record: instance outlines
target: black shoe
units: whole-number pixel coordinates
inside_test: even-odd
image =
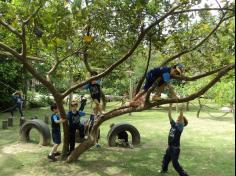
[[[180,175],[183,176],[189,176],[185,171]]]
[[[48,159],[52,160],[53,161],[57,161],[57,159],[56,159],[54,154],[52,155],[48,155]]]
[[[56,152],[55,154],[54,152],[54,156],[60,156],[62,154],[60,152]]]
[[[162,174],[165,174],[169,172],[162,170],[157,171]]]
[[[69,151],[67,154],[67,156],[71,156],[69,155],[73,152]]]

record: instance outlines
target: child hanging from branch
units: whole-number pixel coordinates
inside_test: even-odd
[[[142,98],[148,91],[153,85],[157,80],[157,85],[156,87],[158,91],[154,97],[156,98],[154,99],[159,99],[162,91],[167,87],[171,92],[172,96],[178,99],[178,98],[171,85],[169,82],[170,82],[171,76],[177,75],[181,75],[183,73],[184,69],[184,65],[180,64],[178,64],[171,67],[165,67],[167,66],[162,67],[158,67],[151,70],[147,73],[146,80],[145,84],[142,91],[137,94],[130,103],[130,106],[136,107],[142,104],[143,102]]]
[[[163,158],[162,164],[162,168],[159,172],[165,174],[163,173],[167,173],[169,163],[172,161],[174,167],[180,176],[188,176],[188,175],[181,166],[178,160],[179,160],[180,150],[180,141],[181,135],[184,129],[188,124],[188,120],[186,118],[183,113],[184,106],[183,103],[180,107],[180,112],[175,122],[174,119],[173,119],[171,111],[172,111],[172,104],[170,104],[168,115],[171,127],[168,138],[168,146],[165,154]]]

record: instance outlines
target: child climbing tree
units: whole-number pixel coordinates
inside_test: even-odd
[[[146,49],[147,36],[152,36],[152,40],[156,51],[160,52],[161,57],[156,59],[160,64],[156,66],[174,65],[175,61],[183,58],[183,63],[190,59],[193,63],[196,60],[211,69],[204,69],[199,73],[192,69],[189,73],[190,77],[182,76],[173,76],[173,79],[189,81],[194,81],[212,75],[211,81],[195,92],[186,97],[177,100],[173,99],[162,100],[154,102],[150,102],[149,96],[155,87],[151,87],[147,92],[146,101],[142,107],[137,107],[125,106],[105,112],[94,125],[87,140],[83,142],[72,152],[68,158],[66,156],[68,149],[68,123],[63,123],[64,136],[63,141],[63,151],[62,158],[70,162],[77,160],[79,156],[85,152],[94,145],[99,126],[109,119],[128,113],[135,111],[143,111],[159,105],[180,102],[188,102],[202,95],[219,81],[224,76],[235,68],[234,60],[229,59],[225,63],[222,57],[214,57],[222,62],[217,62],[213,67],[208,67],[213,62],[202,61],[202,57],[198,55],[193,59],[190,54],[198,53],[205,44],[213,38],[218,31],[222,31],[231,21],[234,16],[234,4],[226,3],[223,7],[205,8],[194,8],[199,1],[180,1],[176,3],[145,1],[129,2],[113,1],[109,3],[106,1],[98,1],[87,4],[79,5],[76,1],[65,3],[62,1],[52,1],[48,2],[43,0],[30,1],[18,0],[10,2],[0,2],[0,47],[1,59],[6,59],[10,56],[20,62],[29,73],[48,89],[54,98],[62,119],[66,119],[66,114],[63,105],[63,101],[69,94],[91,82],[102,78],[106,80],[106,76],[123,64],[129,59],[133,62],[137,62],[133,56],[141,51]],[[103,69],[96,75],[83,80],[79,81],[64,91],[59,90],[56,82],[61,79],[60,75],[69,70],[70,61],[78,64],[78,70],[87,70],[88,73],[92,71],[88,69],[96,65]],[[37,18],[42,34],[40,38],[33,33],[35,17]],[[84,41],[85,35],[92,36],[91,40]],[[211,11],[219,12],[217,16],[211,16]],[[192,18],[201,18],[201,21],[192,22]],[[232,30],[228,30],[224,35],[232,35]],[[215,51],[214,44],[211,52]],[[87,35],[87,31],[89,25],[89,35]],[[82,62],[86,63],[84,68]]]

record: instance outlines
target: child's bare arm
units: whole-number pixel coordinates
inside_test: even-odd
[[[58,123],[63,123],[67,120],[65,119],[59,119],[61,120],[56,120],[55,123],[60,124]]]
[[[171,95],[173,98],[179,99],[179,98],[176,94],[174,90],[174,89],[171,84],[169,84],[167,85]]]
[[[173,121],[172,115],[171,110],[172,112],[172,105],[171,103],[169,107],[168,116],[170,121]]]

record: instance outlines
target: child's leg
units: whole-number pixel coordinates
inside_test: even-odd
[[[17,107],[16,103],[10,110],[11,116],[13,117],[14,116],[14,112]]]
[[[60,144],[54,144],[52,149],[49,155],[51,156],[55,153],[56,153],[58,148]]]
[[[18,104],[17,106],[19,110],[19,112],[21,116],[21,118],[24,116],[22,110],[22,104]]]
[[[74,150],[75,146],[75,137],[76,129],[74,129],[70,131],[69,134],[69,151],[72,152]]]
[[[103,114],[102,109],[102,107],[100,103],[100,100],[96,99],[94,100],[97,114],[95,115],[99,114],[97,113]]]

